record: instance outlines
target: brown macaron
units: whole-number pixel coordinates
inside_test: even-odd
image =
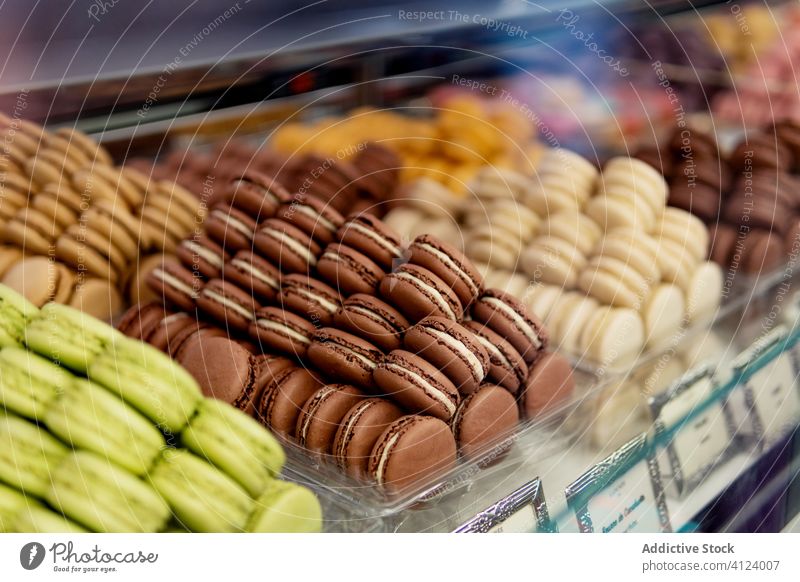
[[[365,294],[355,294],[347,298],[340,309],[334,316],[335,325],[372,343],[383,351],[388,352],[401,347],[403,335],[410,326],[409,322],[401,313],[385,302],[373,296]]]
[[[317,270],[321,277],[344,296],[348,296],[357,293],[374,294],[376,289],[384,274],[380,267],[366,256],[354,249],[342,244],[334,243],[327,246],[319,259]]]
[[[397,261],[402,257],[403,252],[400,235],[395,231],[372,214],[365,213],[351,215],[338,231],[337,238],[339,242],[362,253],[383,269],[388,270],[392,269]]]
[[[532,418],[556,407],[572,396],[575,389],[575,381],[572,368],[568,361],[562,356],[553,352],[548,352],[531,368],[520,399],[520,408],[523,415],[527,418]]]
[[[230,259],[228,253],[224,251],[222,247],[205,235],[197,235],[183,240],[177,247],[176,254],[181,263],[190,271],[195,272],[208,279],[219,278],[226,261]]]
[[[427,414],[448,421],[452,418],[460,401],[459,392],[447,376],[420,356],[404,350],[394,350],[385,356],[375,369],[373,375],[375,383],[396,402],[407,411],[422,414]]]
[[[217,204],[210,212],[204,224],[206,234],[228,252],[233,253],[238,250],[248,250],[252,249],[256,228],[256,223],[250,216],[238,209]]]
[[[513,394],[517,394],[520,387],[528,377],[528,366],[520,354],[511,344],[489,328],[475,321],[469,321],[464,324],[466,328],[473,332],[481,343],[489,357],[490,365],[486,381],[502,386]]]
[[[251,415],[254,413],[253,393],[255,386],[255,368],[252,354],[235,341],[225,337],[214,337],[202,342],[195,342],[181,353],[180,363],[197,381],[205,396],[227,402]]]
[[[298,419],[305,404],[322,386],[318,378],[306,369],[298,367],[291,367],[285,369],[276,375],[264,388],[257,406],[257,415],[264,424],[280,436],[289,437],[295,433]]]
[[[471,459],[486,451],[489,446],[499,446],[491,456],[494,462],[510,448],[510,443],[503,442],[504,438],[509,436],[519,421],[519,411],[515,397],[505,389],[491,384],[484,384],[465,398],[459,406],[450,424],[462,456]]]
[[[304,358],[316,328],[310,321],[300,316],[277,307],[264,307],[256,312],[255,321],[250,324],[248,331],[251,338],[261,347],[297,358]]]
[[[524,304],[508,293],[497,289],[489,289],[482,294],[473,306],[472,311],[473,319],[485,325],[507,340],[517,351],[529,365],[536,361],[548,344],[548,334],[541,321],[528,311]]]
[[[253,241],[255,249],[285,273],[309,273],[317,264],[317,260],[321,250],[319,245],[298,228],[290,223],[276,218],[270,218],[260,224]]]
[[[447,471],[455,465],[457,453],[456,443],[452,432],[447,424],[440,419],[428,416],[409,415],[400,418],[391,423],[377,440],[370,456],[368,473],[377,484],[391,493],[397,493],[407,491],[433,477]]]
[[[386,275],[382,280],[379,286],[381,296],[407,317],[410,322],[414,323],[430,315],[440,316],[457,321],[461,321],[463,314],[459,299],[446,283],[429,270],[417,265],[405,264],[393,272]]]
[[[255,313],[260,307],[251,294],[246,292],[227,281],[220,279],[211,279],[198,293],[196,303],[199,310],[220,324],[226,329],[230,329],[241,332],[246,332],[251,324],[255,321]]]
[[[697,216],[705,222],[716,222],[720,209],[720,195],[719,191],[705,184],[697,182],[690,185],[687,183],[677,183],[674,181],[670,184],[668,205],[683,209]]]
[[[360,401],[351,408],[342,419],[335,436],[332,448],[332,453],[338,466],[353,478],[362,479],[367,477],[368,466],[370,455],[377,440],[390,424],[402,416],[402,411],[394,404],[387,400],[380,398],[370,398]]]
[[[767,274],[782,264],[784,260],[783,241],[779,235],[765,230],[751,230],[744,240],[744,247],[742,251],[742,266],[745,273],[752,274],[762,273]]]
[[[283,277],[280,291],[276,301],[284,308],[299,314],[308,319],[318,326],[326,326],[332,323],[334,314],[341,308],[341,297],[334,289],[322,282],[302,274],[290,274]]]
[[[175,262],[165,261],[162,265],[151,270],[147,277],[147,283],[151,290],[166,303],[188,312],[193,312],[195,308],[195,302],[203,282],[191,272]]]
[[[196,318],[184,312],[178,312],[165,315],[154,327],[149,335],[143,339],[158,349],[166,353],[170,353],[174,351],[173,347],[177,338],[184,335],[184,330],[189,329],[198,330],[200,324]]]
[[[351,384],[368,389],[372,387],[372,374],[376,367],[383,357],[382,352],[369,342],[351,334],[337,329],[328,327],[318,330],[314,335],[307,353],[309,361],[331,381]]]
[[[464,310],[468,309],[473,302],[478,297],[482,290],[483,279],[476,267],[461,251],[431,235],[422,235],[417,237],[409,247],[410,255],[409,262],[425,268],[434,273],[451,288],[459,299]]]
[[[127,336],[138,340],[147,341],[150,336],[162,320],[170,314],[166,310],[160,303],[154,302],[145,304],[132,306],[123,314],[116,326],[118,330]]]
[[[252,217],[258,222],[274,216],[280,205],[288,201],[291,197],[290,193],[280,182],[270,175],[250,169],[232,180],[226,193],[226,197],[231,205]]]
[[[404,339],[404,345],[406,349],[420,355],[429,362],[436,366],[449,378],[462,394],[472,394],[484,380],[490,369],[490,359],[484,347],[474,333],[461,325],[446,318],[431,316],[422,320],[406,332]]]
[[[316,391],[305,403],[298,419],[295,431],[295,437],[301,446],[315,453],[327,455],[331,453],[334,438],[342,419],[352,407],[365,398],[364,394],[355,387],[344,384],[328,384]]]
[[[334,241],[337,232],[344,222],[342,215],[327,202],[314,196],[308,195],[303,196],[299,194],[290,202],[285,204],[278,209],[276,216],[296,226],[321,245],[326,245]]]
[[[222,272],[222,278],[227,281],[250,293],[261,303],[270,303],[275,300],[280,289],[281,281],[281,273],[278,268],[267,260],[248,250],[240,250],[230,259],[224,265]]]

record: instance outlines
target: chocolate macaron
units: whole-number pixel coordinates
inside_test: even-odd
[[[290,193],[281,183],[271,176],[251,169],[233,179],[226,194],[227,198],[231,205],[255,218],[259,222],[274,216],[280,205],[290,199]]]
[[[420,355],[429,362],[435,365],[449,378],[462,394],[472,394],[484,380],[490,369],[490,359],[484,347],[474,333],[461,325],[446,318],[432,316],[424,319],[407,331],[404,338],[404,348]]]
[[[456,321],[460,321],[463,315],[460,302],[455,294],[444,281],[427,269],[417,265],[405,264],[383,278],[379,287],[381,296],[406,316],[410,322],[414,323],[430,315],[441,316]]]
[[[255,321],[251,323],[248,330],[251,337],[259,346],[299,358],[304,358],[316,329],[310,321],[298,315],[277,307],[263,307],[255,313]]]
[[[339,243],[334,243],[327,246],[320,257],[317,266],[317,271],[321,277],[344,296],[360,293],[373,294],[384,273],[378,265],[365,255],[350,247]]]
[[[351,408],[342,419],[334,439],[332,453],[338,466],[353,478],[364,479],[367,475],[369,458],[377,440],[390,424],[402,416],[402,411],[394,404],[387,400],[380,398],[371,398],[361,401]]]
[[[276,265],[285,273],[307,273],[317,265],[317,261],[321,248],[306,233],[290,223],[276,218],[270,218],[259,225],[253,243],[257,251]]]
[[[323,328],[315,333],[307,352],[308,358],[313,365],[332,381],[353,384],[360,387],[372,388],[372,374],[376,367],[383,357],[382,352],[369,342],[351,334],[334,328]]]
[[[278,303],[285,308],[299,314],[308,319],[318,326],[326,326],[331,324],[334,315],[341,307],[341,297],[334,289],[322,282],[302,274],[290,274],[283,277],[280,291],[277,298]]]
[[[255,221],[247,214],[238,209],[222,204],[212,208],[204,224],[206,234],[228,252],[232,253],[239,250],[252,248],[256,225]]]
[[[127,336],[136,339],[144,341],[150,341],[148,339],[163,319],[169,315],[167,311],[159,302],[151,302],[146,304],[134,305],[125,312],[117,325],[117,329]]]
[[[162,265],[153,269],[147,276],[147,283],[151,290],[166,303],[173,305],[184,311],[193,312],[195,308],[195,301],[198,296],[199,290],[203,282],[191,272],[177,263],[165,261]]]
[[[407,490],[433,476],[447,471],[455,465],[457,450],[455,439],[452,432],[446,423],[434,417],[410,415],[399,418],[390,424],[378,439],[371,454],[368,472],[377,484],[390,492],[395,493]]]
[[[461,454],[468,459],[484,452],[488,446],[500,444],[513,430],[519,422],[519,411],[515,397],[505,389],[491,384],[484,384],[463,400],[450,423]],[[504,443],[491,457],[495,460],[508,450],[508,445]]]
[[[290,202],[285,204],[278,209],[277,217],[293,224],[321,245],[326,245],[334,241],[337,232],[344,222],[342,215],[327,202],[314,196],[308,195],[303,196],[298,195]]]
[[[394,350],[385,356],[373,373],[375,383],[396,402],[409,412],[428,414],[447,421],[454,415],[460,400],[459,392],[446,375],[420,356],[404,350]]]
[[[475,321],[469,321],[465,323],[465,327],[474,333],[483,346],[489,356],[490,364],[487,381],[502,386],[513,394],[517,394],[522,383],[528,378],[528,366],[520,354],[509,342],[487,327]]]
[[[365,398],[363,393],[355,387],[343,384],[331,384],[324,386],[318,390],[306,401],[299,416],[295,432],[295,437],[300,445],[313,452],[323,454],[330,454],[336,432],[342,419],[352,407]]]
[[[553,352],[548,352],[531,368],[520,399],[520,410],[526,418],[531,418],[555,407],[572,396],[575,388],[575,382],[571,365],[563,356]]]
[[[368,257],[383,269],[388,270],[392,269],[396,261],[401,258],[403,251],[399,234],[375,216],[367,212],[355,215],[351,215],[338,231],[337,236],[339,242],[356,250]]]
[[[482,291],[482,277],[476,267],[461,251],[431,235],[426,234],[417,237],[409,247],[410,255],[409,262],[425,268],[434,273],[451,288],[459,299],[464,310],[468,308]]]
[[[244,291],[232,283],[221,279],[212,279],[199,291],[196,302],[198,309],[223,326],[240,332],[246,332],[248,328],[255,320],[255,313],[260,307],[251,294]]]
[[[341,308],[334,316],[334,322],[336,326],[365,339],[384,351],[388,352],[401,347],[403,334],[410,326],[409,322],[401,313],[385,302],[373,296],[365,294],[355,294],[346,299]]]
[[[194,273],[198,273],[208,279],[218,278],[225,263],[230,257],[218,244],[205,235],[200,235],[185,239],[177,247],[176,254],[183,266]]]
[[[473,319],[484,324],[503,337],[514,347],[529,365],[535,362],[547,345],[548,339],[548,334],[541,321],[528,311],[522,303],[510,294],[496,289],[489,289],[482,294],[473,306],[472,311]]]
[[[318,378],[306,369],[298,367],[290,367],[279,372],[263,389],[257,408],[257,417],[274,432],[284,437],[288,437],[294,435],[298,419],[305,404],[322,386]]]
[[[241,250],[225,263],[222,272],[222,278],[234,284],[243,290],[249,292],[261,303],[270,303],[274,301],[280,289],[281,279],[281,273],[273,264],[253,252],[246,250]]]

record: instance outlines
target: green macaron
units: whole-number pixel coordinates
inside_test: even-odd
[[[247,525],[247,531],[261,533],[316,533],[321,531],[322,525],[322,510],[318,499],[310,489],[287,481],[273,480],[262,494],[256,501],[256,509],[251,516]]]
[[[39,504],[30,503],[17,512],[10,523],[11,531],[19,533],[86,533],[87,530],[63,516]]]
[[[13,526],[13,521],[15,517],[22,509],[26,507],[31,498],[27,497],[20,491],[14,488],[0,484],[0,533],[9,533],[14,531]]]
[[[235,532],[243,530],[248,518],[254,508],[254,503],[245,490],[229,477],[219,470],[202,459],[185,450],[173,450],[166,451],[150,473],[150,479],[154,487],[169,504],[176,518],[192,531],[201,532]]]
[[[181,434],[183,445],[198,455],[206,459],[236,481],[254,498],[260,495],[272,477],[280,473],[286,458],[283,450],[276,438],[254,419],[238,409],[222,401],[205,398],[200,405],[198,412]]]
[[[89,378],[107,388],[137,409],[165,432],[178,433],[194,414],[202,398],[202,394],[197,383],[189,373],[165,354],[152,346],[139,341],[126,339],[115,343],[113,350],[103,353],[94,359],[87,371]]]
[[[114,347],[115,343],[126,337],[109,325],[76,309],[55,303],[50,303],[41,308],[39,315],[30,322],[25,332],[25,342],[30,349],[51,360],[84,374],[95,357]]]
[[[0,402],[6,409],[24,417],[40,420],[54,400],[74,379],[73,375],[51,362],[24,349],[13,347],[7,347],[0,350]]]
[[[0,412],[0,481],[30,495],[41,497],[47,492],[53,470],[68,453],[69,449],[52,435],[30,422],[14,415]]]
[[[162,434],[150,421],[107,390],[87,380],[75,379],[70,385],[56,400],[44,416],[43,421],[51,432],[76,448],[89,450],[107,458],[136,475],[144,475],[166,444]]]
[[[5,285],[0,285],[0,347],[22,346],[25,331],[29,321],[37,316],[39,310],[23,296]]]
[[[87,451],[74,451],[65,457],[52,473],[52,482],[45,496],[46,501],[53,507],[75,522],[93,531],[104,533],[117,532],[156,532],[162,530],[170,517],[169,508],[155,490],[146,482],[102,457]]]

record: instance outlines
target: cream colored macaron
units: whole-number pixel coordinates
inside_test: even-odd
[[[522,297],[525,293],[529,285],[529,279],[520,273],[500,269],[496,269],[490,272],[488,276],[484,278],[484,288],[491,288],[500,289],[516,297]]]
[[[436,180],[426,177],[421,177],[403,186],[399,196],[403,198],[405,205],[415,208],[426,214],[433,216],[453,216],[464,201],[464,196],[457,194]]]
[[[646,340],[647,346],[652,348],[666,345],[680,330],[683,324],[685,309],[685,299],[683,291],[674,285],[668,284],[660,284],[652,290],[642,310],[646,333]]]
[[[719,308],[723,284],[723,272],[719,265],[713,262],[707,261],[699,264],[692,274],[686,290],[686,316],[689,321],[694,322],[712,319]]]
[[[704,223],[696,216],[682,209],[671,207],[666,207],[657,225],[655,235],[659,238],[666,238],[686,248],[697,261],[702,261],[707,255],[709,244],[709,233]]]
[[[591,218],[579,211],[565,210],[550,216],[541,228],[542,235],[551,236],[562,239],[572,244],[583,254],[588,256],[597,242],[603,235],[602,229]]]
[[[621,156],[613,158],[607,162],[603,169],[599,191],[613,184],[621,184],[631,188],[638,193],[646,198],[656,213],[665,206],[668,194],[668,186],[663,176],[654,168],[645,162],[634,158]]]
[[[520,256],[520,265],[523,269],[533,280],[560,286],[569,289],[574,288],[577,282],[578,273],[585,267],[586,260],[582,253],[568,242],[558,238],[550,236],[551,237],[536,237]]]
[[[597,167],[584,157],[570,150],[563,148],[556,148],[545,151],[537,167],[538,174],[546,174],[550,173],[571,175],[576,185],[582,190],[591,192],[599,175]]]
[[[663,238],[658,241],[659,251],[656,255],[663,282],[670,283],[674,283],[686,292],[687,290],[696,266],[696,262],[690,251],[685,247],[668,239]]]
[[[403,238],[407,240],[413,240],[414,227],[425,219],[426,215],[418,208],[403,206],[390,210],[382,219],[385,224],[397,232]]]
[[[553,307],[563,293],[562,289],[560,286],[537,283],[528,287],[524,295],[520,296],[523,302],[529,310],[529,311],[546,323],[549,319],[551,311]]]
[[[661,276],[655,251],[657,247],[655,241],[644,232],[636,230],[625,231],[615,230],[606,234],[597,244],[590,256],[602,255],[614,258],[632,267],[646,279],[651,286],[661,280]]]
[[[469,257],[476,261],[480,261],[501,269],[514,270],[520,257],[521,243],[520,239],[510,234],[502,228],[494,228],[490,225],[483,225],[470,231],[465,242],[465,248]]]
[[[536,235],[542,222],[538,215],[531,209],[525,206],[519,201],[508,199],[494,201],[486,206],[486,220],[494,225],[502,227],[512,232],[517,233],[524,242],[528,241]]]
[[[580,345],[585,356],[597,363],[602,365],[623,364],[630,364],[638,357],[644,345],[645,335],[644,323],[639,313],[632,309],[600,306],[590,319],[581,335]]]
[[[524,201],[538,214],[544,217],[565,210],[578,211],[588,197],[578,184],[574,182],[571,176],[556,174],[545,174],[540,176]]]
[[[646,279],[630,265],[612,257],[602,256],[596,256],[589,260],[586,268],[578,275],[578,287],[586,293],[604,304],[635,309],[640,309],[644,299],[649,292],[650,285]]]
[[[553,306],[547,323],[551,336],[551,344],[556,344],[563,350],[577,354],[581,351],[581,336],[587,323],[599,307],[597,301],[579,292],[570,292],[562,294]]]

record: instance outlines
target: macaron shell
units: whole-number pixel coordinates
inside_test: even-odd
[[[197,341],[182,351],[179,362],[195,379],[206,397],[215,398],[236,406],[243,410],[253,410],[252,395],[255,382],[255,372],[251,353],[234,341],[223,337],[213,337],[203,341]]]
[[[284,437],[288,437],[294,434],[300,414],[304,405],[322,385],[318,379],[307,370],[300,368],[288,368],[276,376],[272,382],[265,387],[258,408],[259,417],[272,431]]]
[[[693,274],[686,295],[686,315],[690,322],[694,322],[713,318],[721,302],[724,281],[722,270],[715,262],[703,262],[698,265]]]
[[[499,445],[502,438],[509,436],[519,421],[519,411],[515,397],[509,392],[501,387],[485,383],[463,401],[451,422],[461,455],[469,459],[475,457],[486,450],[492,444]],[[492,452],[493,461],[497,460],[510,448],[510,444],[505,443]]]
[[[398,311],[388,304],[372,296],[364,294],[357,294],[349,297],[333,318],[336,326],[362,338],[368,341],[384,351],[388,352],[401,347],[403,334],[410,325],[407,319]]]
[[[528,312],[524,305],[514,297],[501,291],[489,289],[478,300],[473,307],[472,312],[473,319],[486,325],[510,343],[528,364],[532,364],[546,347],[549,339],[547,331],[541,321],[533,314]]]
[[[332,452],[339,467],[345,470],[347,474],[356,479],[366,479],[368,472],[368,466],[371,452],[377,440],[390,424],[403,415],[402,411],[394,404],[381,398],[370,398],[359,402],[352,407],[343,418],[335,435]]]
[[[664,345],[672,339],[681,329],[686,309],[684,292],[672,284],[662,284],[655,288],[647,299],[643,309],[647,346],[652,348]]]
[[[384,273],[378,265],[365,255],[354,249],[337,243],[328,246],[323,252],[319,259],[317,269],[319,276],[342,295],[347,296],[358,293],[373,294]]]
[[[393,422],[378,439],[372,451],[370,462],[370,473],[380,486],[392,493],[399,493],[425,481],[435,475],[443,473],[455,465],[457,448],[452,432],[446,423],[437,418],[421,416],[405,416]]]
[[[645,337],[644,323],[639,313],[631,309],[608,307],[601,307],[588,323],[581,338],[584,354],[596,363],[609,364],[628,364],[639,355],[644,345]]]
[[[547,352],[530,370],[520,401],[520,407],[524,418],[532,418],[557,406],[572,396],[575,389],[575,381],[572,368],[568,361],[562,356],[553,352]]]
[[[480,274],[468,258],[457,249],[430,235],[424,235],[416,238],[409,248],[411,262],[427,269],[436,275],[453,290],[461,303],[463,309],[467,309],[483,289]]]
[[[98,319],[105,321],[113,321],[123,310],[125,302],[117,286],[106,280],[94,277],[81,278],[72,290],[69,300],[64,303]]]
[[[321,250],[318,244],[308,237],[304,232],[288,222],[275,218],[271,218],[260,224],[253,240],[253,245],[258,252],[286,273],[303,273],[308,274],[309,270],[317,265],[317,260]]]
[[[293,483],[274,480],[255,502],[256,506],[246,527],[246,531],[258,533],[317,533],[323,530],[323,513],[318,499],[310,489]]]
[[[249,251],[243,250],[238,252],[230,259],[225,264],[222,271],[222,279],[231,282],[244,291],[252,293],[257,300],[263,303],[270,303],[274,301],[280,288],[281,280],[281,273],[278,268],[268,261]]]
[[[242,332],[246,332],[251,324],[255,321],[255,312],[261,307],[250,294],[245,292],[231,283],[221,279],[212,279],[199,291],[196,301],[198,309],[221,324],[224,328]]]
[[[46,257],[40,256],[33,256],[22,259],[12,266],[2,278],[2,283],[24,296],[37,307],[40,307],[52,299],[60,284],[61,273],[57,268],[58,263]]]
[[[300,316],[276,307],[266,307],[256,312],[255,320],[248,328],[249,335],[257,345],[280,353],[299,358],[304,358],[316,329],[313,323]]]
[[[353,386],[341,385],[326,385],[309,398],[304,405],[296,426],[295,435],[300,445],[313,452],[326,455],[331,453],[333,441],[337,430],[345,414],[363,398],[362,392]]]
[[[414,323],[430,315],[441,316],[458,322],[463,316],[459,300],[450,288],[438,277],[426,269],[413,265],[405,265],[396,271],[385,276],[382,280],[379,287],[381,296],[408,318],[409,322]]]
[[[402,252],[400,236],[374,215],[366,214],[361,214],[356,216],[352,216],[342,225],[337,233],[337,238],[339,242],[358,251],[370,259],[383,269],[390,269],[394,266],[394,262],[400,257]]]
[[[348,383],[367,388],[371,387],[373,371],[382,357],[382,353],[369,342],[351,334],[332,328],[323,328],[316,333],[308,349],[308,357],[311,363],[323,372],[325,376],[336,382]]]
[[[489,356],[490,364],[486,381],[503,387],[516,395],[521,383],[527,378],[528,367],[523,358],[510,343],[489,328],[475,321],[471,321],[464,324],[467,328],[474,332]]]

